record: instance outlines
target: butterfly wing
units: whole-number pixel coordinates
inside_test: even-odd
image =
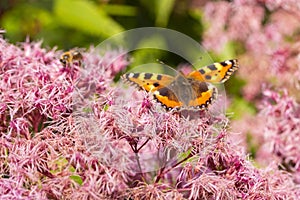
[[[174,79],[174,77],[167,75],[163,74],[145,73],[127,73],[122,76],[122,79],[126,82],[127,82],[147,91],[148,92],[153,92],[165,87],[169,85]]]
[[[179,108],[183,106],[184,104],[183,102],[178,99],[178,95],[176,95],[174,91],[171,89],[167,87],[164,87],[154,92],[154,98],[159,102],[168,110],[170,110],[174,108]]]
[[[216,98],[216,94],[217,90],[212,84],[188,78],[188,79],[183,75],[179,75],[174,78],[174,80],[166,87],[161,88],[154,92],[154,98],[162,104],[169,110],[174,108],[178,109],[185,108],[193,108],[203,110],[207,108],[212,102]]]
[[[188,78],[191,78],[200,81],[204,82],[217,83],[223,83],[229,79],[233,72],[237,70],[239,66],[238,65],[238,61],[235,59],[231,60],[227,60],[219,63],[214,63],[211,65],[206,66],[196,71],[194,71],[187,75]]]
[[[190,101],[188,105],[192,107],[197,108],[202,110],[207,109],[210,104],[216,99],[217,93],[217,89],[211,84],[205,82],[201,82],[196,80],[191,80],[191,86],[195,95],[194,96]]]

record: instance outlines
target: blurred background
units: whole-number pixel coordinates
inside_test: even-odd
[[[10,43],[24,42],[27,36],[34,41],[43,40],[44,47],[58,47],[58,49],[66,50],[76,47],[87,48],[91,45],[96,45],[113,35],[129,29],[141,27],[163,27],[181,32],[201,43],[207,50],[215,61],[221,61],[227,59],[238,58],[240,63],[240,70],[225,84],[229,104],[227,112],[231,119],[232,131],[241,134],[233,137],[238,137],[243,145],[247,146],[248,151],[253,158],[260,159],[257,155],[266,155],[263,151],[263,145],[269,140],[265,136],[265,130],[270,131],[266,119],[270,119],[270,115],[276,113],[275,107],[284,98],[289,98],[294,102],[298,102],[300,98],[299,88],[300,78],[300,3],[292,0],[283,1],[261,0],[237,0],[229,1],[185,0],[67,0],[0,0],[0,28],[6,30],[4,36]],[[153,58],[162,60],[169,65],[176,66],[184,62],[179,56],[159,51],[150,51]],[[266,102],[266,94],[270,95],[274,90],[279,98]],[[282,117],[282,121],[286,120],[285,110],[280,110],[276,119]],[[266,110],[267,105],[273,105],[272,110]],[[261,156],[261,163],[266,162],[265,157]],[[295,112],[294,117],[299,115]],[[277,155],[283,159],[282,155]]]
[[[200,42],[203,30],[203,24],[201,20],[202,11],[192,6],[192,1],[158,0],[149,1],[145,0],[74,0],[44,0],[40,1],[36,0],[2,0],[0,4],[1,8],[0,12],[1,18],[1,27],[7,30],[5,36],[12,42],[23,41],[27,35],[34,40],[39,39],[43,39],[44,45],[53,46],[58,46],[59,48],[66,49],[76,46],[83,46],[87,47],[92,43],[96,44],[113,35],[122,31],[139,27],[152,26],[164,27],[180,31]]]

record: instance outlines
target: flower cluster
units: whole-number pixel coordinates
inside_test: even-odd
[[[299,147],[300,133],[299,126],[300,128],[300,108],[299,104],[295,102],[293,98],[289,96],[287,90],[285,90],[280,94],[276,92],[269,90],[264,90],[264,99],[260,113],[260,115],[264,117],[265,124],[264,129],[260,130],[264,132],[264,143],[259,152],[257,159],[262,161],[266,164],[271,162],[275,162],[278,166],[280,168],[289,172],[292,172],[294,177],[294,181],[299,184],[300,179],[299,175],[300,167],[300,151]],[[265,159],[267,156],[269,159]]]
[[[205,16],[205,22],[209,24],[209,28],[205,31],[203,43],[207,49],[221,52],[225,46],[233,42],[239,47],[235,49],[240,54],[239,59],[242,66],[239,71],[239,76],[248,82],[243,89],[243,94],[245,98],[252,101],[258,99],[261,94],[261,85],[266,82],[278,87],[285,87],[294,92],[298,83],[299,85],[299,79],[293,75],[299,72],[300,68],[299,61],[299,36],[298,32],[299,28],[299,13],[300,9],[299,2],[293,0],[287,1],[261,1],[263,0],[252,1],[236,0],[231,2],[227,1],[220,1],[208,2],[203,5]]]
[[[113,82],[114,75],[124,69],[128,62],[123,52],[110,50],[101,55],[97,50],[92,48],[83,53],[83,63],[81,67],[75,64],[65,67],[58,61],[59,51],[42,49],[41,43],[24,42],[18,46],[11,45],[1,38],[0,47],[0,119],[0,191],[2,199],[297,199],[299,192],[291,177],[284,172],[273,168],[257,169],[248,159],[242,149],[229,142],[228,119],[221,114],[214,116],[205,111],[166,112],[145,93]],[[287,152],[281,152],[289,161],[293,156],[287,156]]]
[[[249,149],[259,166],[268,166],[274,169],[278,168],[283,171],[290,173],[293,177],[294,183],[299,185],[299,150],[298,145],[300,136],[298,128],[299,124],[299,106],[297,102],[300,98],[299,94],[300,54],[299,47],[300,42],[299,38],[300,5],[298,1],[291,0],[285,1],[280,0],[276,1],[260,0],[254,1],[243,0],[225,1],[208,1],[200,5],[194,2],[194,5],[204,9],[205,22],[209,23],[204,35],[203,43],[208,49],[215,52],[221,52],[227,45],[231,45],[238,55],[241,65],[238,73],[241,78],[246,81],[246,85],[242,89],[242,93],[243,97],[253,104],[257,110],[257,114],[244,113],[243,118],[233,121],[232,126],[234,131],[241,132],[241,134],[232,137],[236,141],[238,137],[244,144],[248,144]]]
[[[82,65],[89,65],[94,71],[83,70],[78,66],[65,67],[59,62],[60,53],[54,49],[48,50],[41,47],[42,42],[34,43],[27,41],[17,46],[10,44],[1,37],[0,42],[1,49],[0,54],[0,137],[1,144],[0,151],[0,168],[1,180],[0,187],[1,199],[60,199],[64,197],[78,196],[75,185],[82,185],[82,179],[89,180],[87,184],[93,185],[93,181],[108,180],[114,172],[106,169],[94,158],[88,156],[84,142],[80,140],[80,136],[76,131],[72,113],[76,110],[78,94],[85,87],[92,88],[95,95],[107,90],[113,79],[115,74],[124,69],[127,64],[127,58],[119,51],[110,51],[102,56],[96,53],[83,53],[87,62]],[[98,197],[101,190],[89,190],[92,197],[94,191]],[[89,72],[96,76],[86,76]],[[105,191],[105,184],[101,185]],[[87,188],[82,186],[83,191]],[[113,61],[111,57],[117,58]],[[91,174],[87,173],[91,169]],[[80,162],[80,170],[78,168]]]

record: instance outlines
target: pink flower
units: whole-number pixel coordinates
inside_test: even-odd
[[[288,49],[278,49],[277,51],[273,53],[271,61],[271,64],[274,72],[272,73],[276,74],[280,73],[284,73],[289,70],[289,68],[286,63],[288,58],[290,55],[290,53]]]

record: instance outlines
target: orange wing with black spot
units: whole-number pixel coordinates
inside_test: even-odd
[[[127,73],[122,76],[122,79],[126,82],[127,82],[147,91],[148,92],[153,92],[165,87],[171,83],[174,79],[174,77],[167,75],[163,74],[145,73]]]
[[[202,82],[195,80],[191,80],[190,82],[193,89],[194,94],[195,92],[195,97],[190,100],[189,105],[190,106],[195,107],[199,109],[205,109],[216,99],[217,93],[217,89],[213,85],[208,83]]]
[[[184,102],[179,100],[178,94],[176,94],[176,92],[170,88],[166,87],[164,87],[154,92],[154,98],[159,102],[167,109],[179,108],[183,106],[184,106]]]
[[[228,80],[235,70],[236,71],[238,68],[238,61],[235,59],[231,60],[227,60],[219,63],[214,63],[211,65],[206,66],[196,71],[194,71],[187,75],[188,78],[191,78],[200,81],[204,82],[217,83],[223,83]]]

